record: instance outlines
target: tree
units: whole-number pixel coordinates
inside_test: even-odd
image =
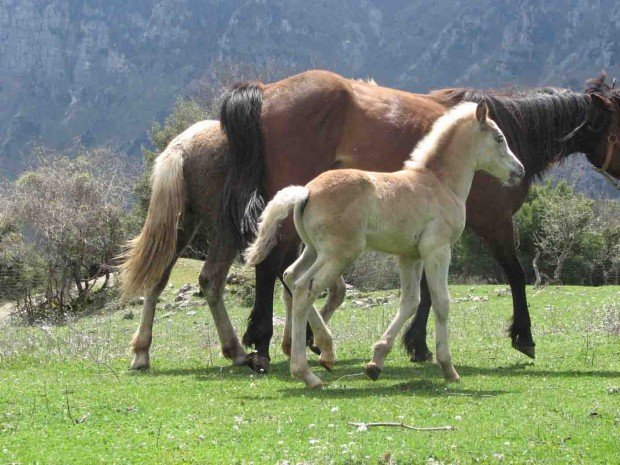
[[[534,236],[535,245],[554,267],[552,280],[556,283],[561,283],[565,264],[571,255],[579,253],[588,246],[587,242],[596,240],[593,234],[594,226],[594,201],[581,195],[573,195],[571,190],[559,189],[553,194],[542,198],[542,203],[540,229]],[[600,249],[600,243],[592,247]]]
[[[76,310],[91,290],[90,280],[102,274],[106,276],[105,287],[114,261],[126,236],[125,225],[126,210],[130,197],[129,183],[119,156],[106,149],[81,149],[75,158],[60,155],[52,151],[39,149],[36,155],[38,166],[20,176],[11,187],[10,198],[11,207],[23,229],[27,234],[45,272],[43,284],[45,299],[40,305],[41,313],[47,316],[59,316],[68,310]]]

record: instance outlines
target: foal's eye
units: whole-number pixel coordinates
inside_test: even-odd
[[[499,144],[503,143],[504,141],[504,137],[501,135],[496,135],[495,137],[495,141]]]

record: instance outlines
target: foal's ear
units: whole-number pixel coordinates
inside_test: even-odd
[[[476,113],[476,118],[481,124],[485,124],[487,121],[488,112],[488,108],[486,102],[481,102],[477,104]]]

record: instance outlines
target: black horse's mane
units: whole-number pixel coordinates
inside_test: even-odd
[[[479,102],[483,101],[487,103],[491,116],[504,133],[511,148],[526,168],[526,175],[529,180],[542,175],[551,165],[562,160],[572,153],[593,151],[606,132],[611,119],[610,111],[593,104],[591,95],[553,87],[545,87],[526,90],[495,90],[485,91],[463,88],[439,90],[431,95],[450,106],[464,101]]]

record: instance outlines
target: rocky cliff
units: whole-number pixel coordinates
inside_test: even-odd
[[[373,77],[382,84],[418,91],[454,85],[489,87],[517,84],[529,85],[546,84],[581,88],[584,80],[605,67],[613,76],[620,66],[620,4],[613,0],[555,0],[551,1],[467,0],[343,0],[337,1],[267,0],[0,0],[0,172],[10,176],[23,168],[28,148],[37,143],[62,148],[78,140],[87,145],[108,144],[137,155],[151,122],[168,113],[175,98],[186,91],[188,84],[220,60],[241,61],[258,65],[272,59],[292,68],[323,67],[355,77]]]

